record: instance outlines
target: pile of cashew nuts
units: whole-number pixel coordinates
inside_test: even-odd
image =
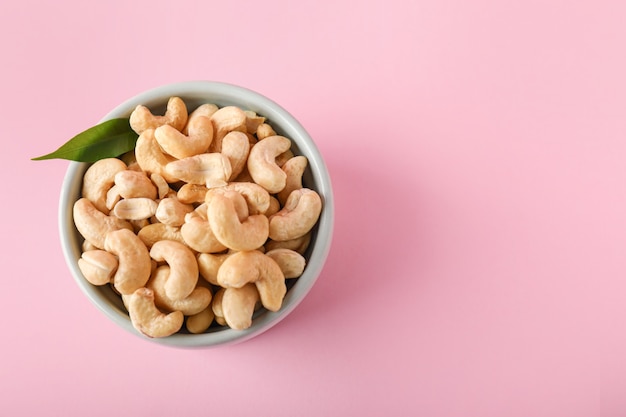
[[[165,337],[183,331],[195,334],[206,332],[211,326],[226,326],[233,329],[245,329],[251,326],[255,311],[261,308],[274,312],[280,310],[287,291],[286,280],[300,277],[306,266],[305,253],[310,243],[312,230],[321,215],[322,201],[318,193],[303,186],[302,177],[308,163],[306,157],[293,154],[291,140],[276,133],[264,117],[238,107],[204,104],[189,112],[184,100],[172,96],[163,115],[155,115],[145,106],[136,106],[130,117],[130,126],[139,136],[134,150],[117,158],[102,159],[89,166],[84,175],[81,196],[73,206],[74,222],[84,241],[78,266],[87,281],[96,286],[110,285],[122,299],[134,328],[148,337]]]

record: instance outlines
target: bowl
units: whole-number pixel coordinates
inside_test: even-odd
[[[247,88],[226,83],[209,81],[187,81],[160,86],[138,94],[117,106],[104,117],[101,122],[114,118],[128,117],[137,105],[145,105],[156,114],[163,114],[168,98],[175,96],[182,98],[190,111],[204,103],[214,103],[220,107],[234,105],[246,110],[251,110],[264,117],[277,133],[291,139],[294,154],[307,156],[308,166],[303,176],[303,185],[316,191],[322,199],[323,207],[320,217],[312,232],[311,242],[305,254],[307,262],[303,275],[294,280],[289,280],[288,289],[280,311],[272,312],[262,309],[256,312],[250,328],[238,330],[220,326],[212,326],[205,333],[197,334],[185,333],[184,327],[179,333],[164,338],[150,338],[136,331],[120,298],[109,286],[94,286],[84,278],[78,266],[78,260],[81,255],[83,238],[78,232],[74,224],[72,210],[74,202],[80,197],[83,176],[90,163],[70,162],[62,184],[59,207],[59,230],[63,253],[70,272],[76,283],[91,303],[118,326],[136,336],[158,344],[183,348],[206,348],[243,342],[261,334],[277,324],[292,312],[307,295],[320,275],[330,249],[332,236],[334,215],[332,187],[327,167],[314,141],[299,122],[282,107],[270,99]]]

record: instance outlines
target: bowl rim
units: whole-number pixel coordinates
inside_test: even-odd
[[[72,213],[73,204],[79,194],[83,175],[90,163],[70,161],[62,183],[58,209],[58,219],[60,240],[65,260],[75,281],[91,303],[121,328],[143,339],[162,345],[185,348],[204,348],[228,345],[245,341],[263,333],[280,322],[298,306],[312,288],[321,273],[329,253],[332,241],[334,222],[334,200],[330,175],[323,158],[312,138],[300,123],[285,109],[274,101],[251,89],[224,82],[197,80],[171,83],[155,87],[141,92],[119,104],[102,118],[100,122],[119,117],[128,117],[136,105],[163,106],[170,96],[182,97],[185,102],[192,101],[214,102],[220,106],[231,104],[254,111],[267,118],[278,133],[289,137],[302,154],[306,154],[309,161],[309,168],[323,202],[323,209],[318,221],[315,244],[311,245],[309,258],[304,273],[290,289],[285,297],[282,308],[277,312],[267,311],[255,318],[251,327],[244,330],[236,330],[225,328],[201,334],[176,334],[163,338],[149,338],[134,329],[127,314],[111,307],[101,289],[89,283],[83,278],[76,261],[80,257],[79,236],[74,225]]]

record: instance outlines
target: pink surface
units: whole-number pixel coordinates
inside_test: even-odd
[[[261,2],[42,2],[5,0],[0,7],[2,177],[5,181],[1,210],[2,247],[0,414],[13,416],[212,415],[325,416],[626,416],[626,72],[624,3],[620,1],[479,1]],[[294,313],[270,331],[244,344],[210,350],[178,350],[149,344],[116,328],[82,296],[63,262],[57,228],[57,201],[67,161],[33,162],[28,159],[52,150],[79,131],[95,123],[115,105],[141,91],[164,83],[198,79],[232,82],[255,90],[282,104],[309,130],[327,160],[336,191],[336,229],[332,252],[317,285]]]

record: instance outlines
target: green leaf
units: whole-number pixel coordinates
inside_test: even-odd
[[[98,160],[118,156],[133,149],[139,135],[131,129],[128,118],[117,118],[106,121],[88,129],[81,133],[75,136],[55,151],[45,155],[34,158],[31,160],[64,159],[82,162],[94,162]]]

